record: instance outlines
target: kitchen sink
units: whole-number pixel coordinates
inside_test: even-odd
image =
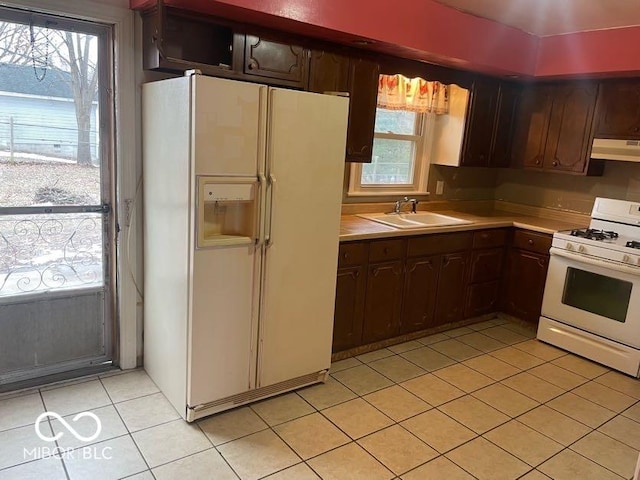
[[[386,213],[362,214],[356,216],[400,229],[423,228],[456,225],[473,223],[472,222],[458,218],[431,212],[422,212],[418,213],[400,213],[402,214]]]

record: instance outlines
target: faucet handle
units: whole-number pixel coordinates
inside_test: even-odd
[[[417,211],[417,205],[419,202],[417,199],[413,198],[411,199],[407,199],[406,201],[411,203],[411,209],[412,213],[416,213]]]

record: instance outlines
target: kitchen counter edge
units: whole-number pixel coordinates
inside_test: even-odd
[[[384,238],[411,236],[430,234],[469,231],[483,229],[515,227],[545,234],[552,234],[558,231],[587,227],[588,223],[588,217],[583,221],[551,219],[498,211],[485,215],[480,215],[450,210],[437,212],[470,221],[470,224],[410,229],[400,229],[388,226],[353,215],[345,215],[341,216],[340,233],[340,242]]]

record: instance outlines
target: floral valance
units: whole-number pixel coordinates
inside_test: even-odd
[[[411,79],[398,74],[396,75],[379,75],[379,81],[377,106],[383,108],[395,110],[405,110],[423,113],[429,113],[444,114],[448,113],[449,103],[449,96],[448,87],[436,81],[428,81],[418,77]]]

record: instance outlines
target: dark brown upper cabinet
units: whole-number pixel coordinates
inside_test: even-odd
[[[490,79],[477,79],[474,83],[471,93],[465,126],[465,131],[460,166],[489,166],[491,154],[491,149],[497,109],[499,84],[495,81]]]
[[[622,139],[640,139],[640,79],[630,79],[628,80],[608,80],[601,82],[597,108],[597,120],[595,130],[595,136],[599,138]]]
[[[465,125],[465,131],[460,166],[490,167],[508,167],[510,162],[510,150],[513,125],[518,97],[518,88],[512,84],[488,78],[477,78],[472,88]]]
[[[311,53],[309,79],[309,91],[320,93],[333,92],[349,92],[349,57],[344,55],[328,51],[320,50],[313,50]]]
[[[372,155],[377,99],[378,83],[380,71],[379,64],[366,58],[352,57],[325,51],[313,51],[311,55],[309,85],[309,90],[317,93],[336,92],[345,92],[349,94],[350,102],[346,152],[346,161],[367,163],[372,161]]]
[[[306,87],[309,60],[308,51],[302,47],[265,38],[247,34],[245,38],[245,51],[243,73],[250,76],[261,77],[272,84],[275,80],[279,84],[301,88]],[[256,78],[257,82],[261,80]]]
[[[144,69],[178,73],[191,69],[198,69],[207,75],[302,89],[307,87],[309,51],[291,41],[289,36],[267,31],[263,33],[246,32],[246,26],[220,19],[201,15],[166,6],[160,1],[156,9],[143,14],[143,65]]]
[[[593,137],[593,121],[598,88],[596,84],[584,82],[566,82],[559,84],[550,84],[530,86],[523,91],[519,104],[516,131],[512,148],[512,164],[525,168],[584,175],[602,175],[604,162],[589,159],[591,144]]]
[[[516,120],[518,102],[520,97],[521,87],[516,84],[508,82],[500,82],[498,93],[497,111],[495,119],[490,161],[489,166],[496,167],[509,167],[511,160],[511,149]]]

